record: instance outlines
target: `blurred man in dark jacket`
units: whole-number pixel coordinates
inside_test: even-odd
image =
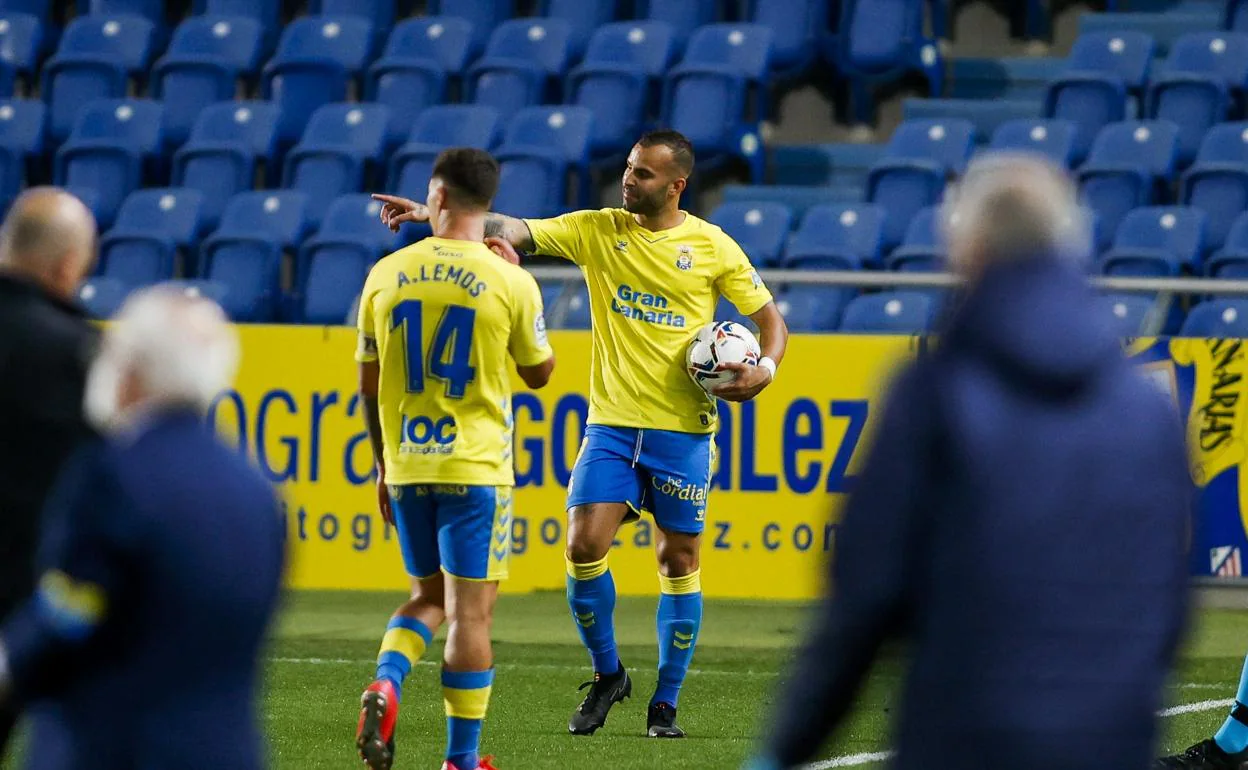
[[[217,305],[167,289],[151,289],[131,297],[110,329],[88,378],[86,412],[108,438],[89,441],[70,459],[50,499],[39,556],[41,575],[35,595],[0,627],[0,697],[31,704],[28,767],[44,770],[132,770],[162,768],[189,770],[256,770],[265,764],[255,702],[259,650],[277,601],[285,540],[274,491],[241,454],[221,444],[202,416],[214,396],[232,383],[238,355],[237,339]]]
[[[1063,174],[1036,160],[1001,155],[974,164],[948,208],[950,256],[970,286],[933,352],[899,375],[876,429],[877,440],[845,512],[832,575],[835,596],[827,600],[781,696],[756,768],[791,768],[811,758],[848,711],[861,681],[886,638],[906,635],[914,644],[896,731],[896,769],[1141,770],[1149,765],[1164,682],[1181,633],[1187,592],[1186,543],[1192,490],[1177,407],[1129,366],[1073,259],[1082,231],[1074,190]]]
[[[51,484],[73,447],[89,433],[81,410],[86,372],[96,334],[75,302],[79,285],[94,262],[95,219],[75,197],[53,188],[35,188],[18,197],[0,229],[0,620],[11,612],[34,590],[34,559],[40,513]],[[17,715],[15,710],[0,706],[0,760]]]

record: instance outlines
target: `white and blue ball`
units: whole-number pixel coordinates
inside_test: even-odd
[[[687,371],[695,382],[708,393],[715,387],[730,382],[737,377],[737,373],[724,368],[725,363],[744,363],[756,366],[761,356],[760,344],[750,330],[740,324],[727,321],[719,321],[704,326],[690,342],[686,356]]]

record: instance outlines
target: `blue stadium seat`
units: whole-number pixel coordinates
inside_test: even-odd
[[[120,280],[99,276],[87,278],[78,289],[78,300],[91,318],[101,320],[109,319],[117,313],[129,292],[130,288]]]
[[[229,298],[233,288],[222,281],[202,279],[179,279],[164,282],[160,285],[182,292],[187,297],[201,297],[213,301],[229,313]]]
[[[446,99],[448,76],[460,76],[466,68],[472,44],[472,25],[466,20],[455,17],[430,17],[407,20],[398,25],[390,36],[384,54],[370,67],[366,87],[366,99],[386,105],[391,111],[386,143],[392,149],[403,142],[420,112],[433,105],[441,104]]]
[[[1240,32],[1248,32],[1248,0],[1228,0],[1226,7],[1225,27],[1229,30]]]
[[[116,225],[100,239],[100,275],[115,278],[131,288],[172,280],[176,265],[178,245],[172,232],[166,232],[165,228],[187,227],[181,234],[191,240],[198,235],[198,213],[201,201],[199,191],[183,191],[182,207],[177,207],[177,193],[167,190],[144,190],[130,193],[117,216]],[[161,206],[162,201],[171,206],[173,212],[190,212],[189,222],[167,222]]]
[[[1040,155],[1061,166],[1069,168],[1073,162],[1074,150],[1075,126],[1070,121],[1053,119],[1034,119],[1030,120],[1014,120],[1005,122],[994,132],[990,145],[991,150],[1025,152]]]
[[[1248,122],[1220,124],[1211,128],[1202,143],[1195,162],[1182,178],[1180,199],[1183,204],[1203,210],[1208,216],[1206,235],[1207,247],[1216,249],[1222,246],[1233,222],[1240,212],[1248,209]]]
[[[262,97],[276,102],[282,110],[278,130],[280,142],[289,144],[297,139],[317,108],[325,104],[346,101],[349,80],[364,70],[371,44],[372,27],[361,17],[343,16],[339,17],[306,17],[295,20],[284,28],[274,58],[263,68]]]
[[[279,284],[283,249],[295,249],[307,231],[305,211],[306,198],[302,193],[291,191],[242,192],[230,200],[222,217],[221,226],[203,245],[203,277],[230,287],[223,306],[232,319],[240,321],[269,321],[276,317],[280,292]]]
[[[1244,212],[1235,217],[1227,235],[1224,246],[1211,254],[1204,264],[1204,272],[1210,277],[1233,278],[1248,278],[1248,212]]]
[[[153,97],[162,100],[165,107],[166,131],[170,143],[180,145],[188,139],[195,122],[202,110],[212,104],[234,99],[240,75],[254,73],[259,60],[262,31],[259,22],[251,17],[201,17],[189,19],[176,28],[167,54],[156,63],[152,75]]]
[[[1087,155],[1096,136],[1103,127],[1127,118],[1127,92],[1140,93],[1151,69],[1155,46],[1151,38],[1140,33],[1125,32],[1082,35],[1076,42],[1069,57],[1067,71],[1051,83],[1046,95],[1044,114],[1048,117],[1071,120],[1076,126],[1075,160],[1080,163]]]
[[[797,333],[813,333],[832,332],[838,329],[846,304],[856,295],[852,289],[832,289],[828,287],[816,285],[793,284],[779,293],[775,300],[777,308],[783,316],[790,331]]]
[[[789,240],[784,254],[784,267],[796,269],[817,269],[852,270],[867,266],[879,266],[886,213],[879,207],[869,204],[820,204],[811,207],[806,211],[796,231]]]
[[[393,248],[395,238],[389,231],[377,224],[381,205],[367,195],[346,195],[335,200],[329,208],[319,231],[305,242],[300,251],[296,276],[299,297],[298,320],[305,323],[338,324],[345,318],[352,303],[360,293],[371,265]]]
[[[204,197],[201,192],[190,188],[148,188],[131,193],[122,204],[111,235],[123,234],[140,234],[168,238],[179,250],[197,247],[207,225],[203,217]]]
[[[925,293],[897,291],[859,296],[850,301],[844,311],[840,331],[846,333],[869,334],[923,334],[931,328],[935,313],[935,298]]]
[[[552,316],[555,312],[562,312],[557,306],[564,291],[564,282],[554,281],[539,281],[539,290],[541,294],[545,316],[548,320],[548,325]]]
[[[26,168],[29,160],[43,155],[45,139],[45,107],[41,101],[7,100],[0,102],[0,211],[6,210],[22,188],[26,177]]]
[[[1112,275],[1157,276],[1177,276],[1184,268],[1195,269],[1200,263],[1204,245],[1205,213],[1198,210],[1182,207],[1143,207],[1131,211],[1119,225],[1112,250],[1101,257],[1100,268],[1102,273]]]
[[[265,52],[272,51],[282,25],[281,10],[281,0],[202,0],[203,4],[202,15],[228,17],[245,16],[253,18],[260,23],[263,35]]]
[[[1115,233],[1130,209],[1160,201],[1162,189],[1173,179],[1176,162],[1178,129],[1171,123],[1163,121],[1128,121],[1107,126],[1098,135],[1087,161],[1077,172],[1081,203],[1097,212],[1108,232]]]
[[[764,157],[757,135],[757,122],[765,117],[766,91],[772,52],[771,28],[749,24],[713,24],[699,28],[692,36],[681,63],[669,72],[666,86],[664,114],[668,125],[688,136],[701,156],[712,163],[737,156],[749,165],[753,182],[761,183],[764,170]],[[758,108],[752,115],[749,110],[751,102]]]
[[[717,4],[716,0],[636,0],[636,18],[660,22],[670,25],[673,31],[674,41],[678,50],[683,50],[691,34],[699,27],[719,21]]]
[[[653,86],[665,72],[674,52],[674,36],[670,26],[661,22],[619,22],[602,26],[593,34],[583,63],[569,73],[566,89],[568,102],[591,110],[595,116],[592,149],[596,155],[615,155],[631,146],[647,122]]]
[[[74,125],[75,117],[82,106],[97,99],[126,97],[129,74],[138,75],[146,70],[152,53],[153,28],[150,22],[143,18],[128,16],[81,17],[72,21],[67,27],[57,52],[44,66],[42,72],[42,98],[49,106],[50,135],[55,142],[65,141]]]
[[[100,243],[101,274],[121,281],[132,288],[174,278],[177,250],[188,251],[197,245],[204,225],[202,216],[203,196],[199,191],[177,188],[155,188],[132,192],[121,205],[114,227],[103,236]]]
[[[35,74],[39,57],[46,43],[47,37],[44,27],[44,23],[39,17],[29,14],[6,10],[0,13],[0,60],[29,79]]]
[[[380,104],[358,103],[324,105],[314,113],[300,141],[286,157],[282,186],[304,192],[307,196],[307,214],[313,226],[318,226],[332,200],[344,194],[358,192],[380,164],[385,146],[385,134],[388,123],[388,108]]]
[[[1216,29],[1219,25],[1221,13],[1206,6],[1195,8],[1184,7],[1163,13],[1150,12],[1114,13],[1083,13],[1079,15],[1078,33],[1080,37],[1089,34],[1123,33],[1142,34],[1152,39],[1156,43],[1156,56],[1163,57],[1170,53],[1174,44],[1186,34]],[[1140,0],[1133,0],[1132,7],[1139,6]]]
[[[79,0],[79,13],[84,16],[117,15],[131,15],[144,18],[152,23],[154,29],[161,30],[166,26],[166,3],[161,0]]]
[[[418,18],[408,19],[395,26],[388,39],[384,51],[373,70],[390,60],[399,62],[410,60],[435,63],[438,69],[449,75],[461,75],[466,71],[472,52],[473,24],[466,19],[456,16],[429,16]]]
[[[200,115],[185,146],[175,154],[173,164],[173,181],[175,185],[199,190],[204,194],[205,218],[210,226],[215,226],[228,200],[236,193],[251,189],[259,163],[264,163],[266,181],[271,185],[276,184],[280,175],[276,166],[278,109],[272,102],[250,102],[225,102],[208,107]]]
[[[376,35],[384,37],[393,26],[396,18],[395,0],[317,0],[317,14],[331,17],[355,15],[362,18],[368,22]]]
[[[490,150],[501,136],[501,121],[497,112],[491,108],[468,105],[446,105],[430,108],[419,115],[405,144],[391,158],[387,188],[406,196],[423,199],[437,154],[451,146],[464,146]]]
[[[523,107],[544,103],[555,82],[564,75],[568,67],[571,49],[571,25],[563,19],[528,18],[505,21],[491,35],[485,53],[469,70],[469,89],[473,103],[494,108],[506,119]]]
[[[162,117],[163,110],[159,103],[148,100],[98,100],[88,104],[80,110],[69,140],[58,150],[55,160],[54,178],[57,185],[93,188],[99,193],[97,214],[101,228],[110,227],[124,198],[144,181],[144,166],[158,157],[163,148]]]
[[[0,8],[7,12],[21,13],[31,15],[46,23],[54,23],[53,10],[53,0],[0,0]]]
[[[1156,319],[1156,301],[1153,296],[1141,294],[1116,294],[1101,298],[1104,315],[1118,337],[1134,337],[1146,334],[1152,336],[1162,332],[1162,325],[1159,321],[1165,319]]]
[[[885,258],[885,267],[892,270],[908,272],[932,272],[944,269],[946,261],[946,251],[943,241],[939,220],[941,210],[939,206],[930,206],[918,212],[910,222],[903,243]]]
[[[1200,303],[1191,309],[1182,326],[1179,337],[1226,338],[1248,338],[1248,300],[1238,299],[1212,299]]]
[[[579,59],[583,55],[589,40],[595,29],[614,20],[617,0],[538,0],[538,15],[545,17],[562,19],[570,25],[572,58]]]
[[[1212,126],[1226,119],[1232,106],[1230,92],[1221,74],[1181,70],[1171,59],[1170,65],[1150,84],[1146,111],[1150,118],[1169,121],[1179,127],[1178,144],[1178,163],[1182,167],[1189,165],[1195,157],[1206,133]]]
[[[1067,60],[1068,72],[1085,73],[1095,73],[1118,78],[1128,90],[1137,93],[1141,92],[1148,80],[1156,52],[1156,43],[1151,36],[1138,31],[1115,30],[1084,33],[1079,35]]]
[[[498,211],[517,217],[552,217],[572,203],[583,208],[588,205],[589,186],[589,142],[592,129],[592,114],[585,108],[569,106],[565,107],[532,107],[521,110],[508,123],[502,144],[494,153],[500,164],[499,188],[494,202]],[[569,171],[575,172],[577,192],[571,197],[567,194]]]
[[[586,285],[578,280],[570,283],[565,290],[563,316],[559,325],[563,328],[586,330],[591,328],[591,309]]]
[[[972,124],[975,129],[975,138],[978,143],[987,143],[999,126],[1014,120],[1038,119],[1040,114],[1040,103],[1028,101],[957,99],[937,99],[907,98],[903,101],[902,120],[964,119]]]
[[[828,3],[824,0],[747,0],[744,18],[749,22],[769,27],[773,33],[773,66],[777,72],[777,76],[786,79],[802,74],[810,67],[814,60],[817,46],[816,32],[827,27]]]
[[[961,173],[970,155],[974,136],[974,128],[966,120],[932,120],[901,123],[895,131],[889,143],[887,156],[873,167],[868,175],[867,199],[888,211],[883,242],[885,249],[892,249],[901,241],[910,220],[920,209],[938,203],[949,177]]]
[[[1186,33],[1176,42],[1165,65],[1165,72],[1201,74],[1213,77],[1222,82],[1231,93],[1241,95],[1248,84],[1248,34],[1220,31]]]
[[[936,97],[943,93],[943,59],[935,42],[924,36],[924,3],[920,0],[842,0],[834,64],[850,81],[852,118],[858,122],[869,122],[872,111],[870,89],[873,84],[892,82],[912,73],[919,73],[929,81],[929,95]]]
[[[515,0],[428,0],[426,10],[427,14],[431,16],[439,15],[460,17],[471,23],[474,36],[474,51],[483,48],[492,31],[502,23],[516,15]]]
[[[755,266],[777,266],[793,221],[792,211],[784,204],[761,202],[740,202],[736,203],[722,203],[710,214],[709,221],[722,229],[737,242]]]

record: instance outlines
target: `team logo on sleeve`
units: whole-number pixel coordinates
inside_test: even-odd
[[[548,341],[546,328],[546,324],[543,313],[539,313],[534,320],[534,332],[536,341],[539,346],[546,346]]]
[[[692,248],[687,245],[682,245],[678,247],[679,254],[676,261],[676,266],[683,271],[688,271],[693,267]]]
[[[755,270],[751,272],[751,279],[754,287],[759,288],[763,286],[763,281],[761,277],[758,272]]]

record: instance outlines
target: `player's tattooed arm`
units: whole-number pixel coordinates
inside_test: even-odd
[[[529,226],[523,220],[496,213],[490,213],[486,215],[485,228],[485,234],[486,238],[495,237],[501,237],[513,245],[516,249],[526,252],[533,252],[535,245]]]

